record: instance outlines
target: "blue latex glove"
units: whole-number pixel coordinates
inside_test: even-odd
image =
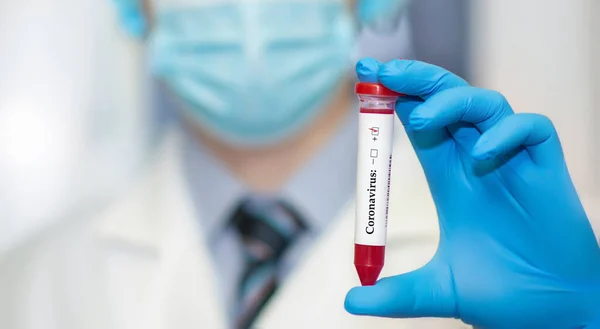
[[[345,308],[352,314],[388,317],[453,317],[480,328],[600,328],[600,250],[587,217],[570,178],[557,134],[550,120],[542,115],[521,113],[515,114],[504,97],[498,92],[471,87],[462,79],[436,66],[409,60],[396,60],[383,64],[366,58],[356,66],[361,81],[379,81],[391,89],[412,96],[398,101],[397,111],[423,168],[438,212],[441,236],[437,253],[427,265],[413,272],[380,280],[375,286],[353,288],[346,297]]]
[[[142,0],[112,0],[117,10],[120,22],[127,33],[134,37],[139,38],[143,37],[146,32],[147,26],[146,18],[144,16],[142,5]]]

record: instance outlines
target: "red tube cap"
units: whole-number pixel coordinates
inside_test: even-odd
[[[379,83],[359,82],[355,86],[355,94],[363,94],[381,96],[387,96],[391,97],[398,96],[406,96],[391,90]]]

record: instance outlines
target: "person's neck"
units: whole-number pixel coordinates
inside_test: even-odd
[[[348,84],[343,84],[327,107],[313,123],[300,134],[273,147],[261,149],[239,149],[215,139],[198,129],[193,130],[194,135],[214,153],[234,174],[241,181],[254,191],[262,193],[275,192],[304,164],[328,141],[348,113],[351,103],[348,92]]]

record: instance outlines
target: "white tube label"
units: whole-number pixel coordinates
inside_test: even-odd
[[[390,178],[392,155],[394,122],[395,114],[365,113],[360,112],[359,118],[357,177],[355,233],[355,244],[378,246],[384,246],[386,242],[389,199]]]

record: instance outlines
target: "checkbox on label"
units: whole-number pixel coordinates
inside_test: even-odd
[[[377,158],[378,156],[378,149],[371,149],[370,152],[370,157],[373,158]]]

